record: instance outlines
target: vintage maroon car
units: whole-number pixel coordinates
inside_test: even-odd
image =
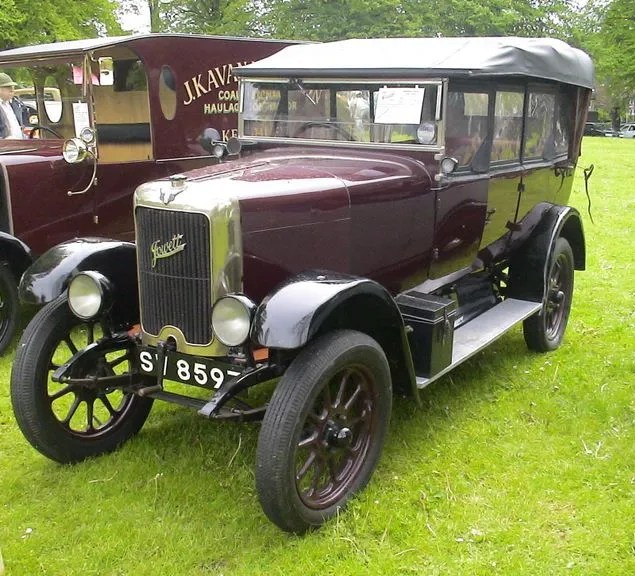
[[[234,72],[241,78],[239,139],[214,145],[216,155],[240,158],[140,186],[135,195],[136,244],[90,238],[66,242],[48,252],[25,273],[20,289],[26,302],[48,302],[26,330],[15,359],[10,390],[17,421],[28,441],[44,455],[60,462],[74,462],[114,449],[142,428],[154,399],[180,403],[208,418],[244,421],[263,419],[257,450],[256,485],[264,512],[282,529],[300,533],[332,516],[371,478],[388,429],[393,391],[418,398],[419,391],[522,321],[528,347],[542,352],[557,348],[563,339],[572,301],[574,272],[585,268],[585,245],[581,217],[567,205],[593,81],[593,67],[587,55],[557,40],[508,38],[362,39],[292,47]],[[251,387],[271,381],[277,383],[268,402]],[[184,392],[183,384],[209,389],[209,399]]]
[[[15,329],[18,311],[17,282],[34,256],[63,241],[77,236],[98,235],[127,240],[135,238],[131,208],[133,191],[141,182],[217,162],[209,151],[208,140],[227,140],[237,133],[238,86],[232,68],[269,55],[288,43],[275,41],[180,35],[148,35],[75,41],[27,47],[0,52],[0,69],[10,72],[18,86],[15,92],[31,110],[25,139],[0,139],[0,296],[0,352],[8,345]],[[64,141],[78,138],[70,143],[64,158]]]

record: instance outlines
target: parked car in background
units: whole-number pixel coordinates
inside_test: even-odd
[[[635,123],[627,123],[622,125],[620,132],[621,137],[626,138],[635,138]]]
[[[8,70],[19,85],[16,92],[31,108],[25,139],[0,139],[0,352],[6,348],[15,330],[18,313],[17,282],[34,257],[61,241],[81,235],[98,235],[125,240],[134,240],[133,216],[130,209],[134,188],[144,181],[218,162],[206,146],[208,140],[226,140],[237,133],[238,86],[232,72],[233,67],[267,56],[289,43],[266,40],[159,34],[73,41],[26,47],[0,52],[0,69]]]
[[[620,137],[620,133],[609,126],[611,125],[594,123],[586,122],[584,129],[584,135],[587,136],[617,137]]]
[[[113,450],[141,429],[155,399],[191,407],[206,418],[231,421],[262,420],[256,456],[256,488],[265,514],[282,529],[299,533],[330,519],[368,482],[380,456],[390,420],[393,391],[418,401],[418,392],[522,321],[527,347],[540,352],[556,349],[563,340],[573,296],[574,272],[585,268],[585,244],[581,216],[568,204],[593,82],[593,68],[588,55],[557,40],[517,38],[358,39],[292,47],[234,71],[241,79],[239,137],[212,147],[223,163],[141,185],[135,195],[136,244],[87,238],[68,241],[48,251],[25,272],[19,290],[25,301],[47,303],[25,330],[12,370],[11,395],[16,419],[27,440],[44,455],[59,462],[75,462]],[[255,388],[263,383],[275,388],[269,400]],[[192,392],[194,386],[210,391],[207,399]]]

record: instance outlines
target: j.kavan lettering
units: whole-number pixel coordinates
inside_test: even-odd
[[[238,82],[232,73],[233,68],[239,66],[250,63],[248,62],[240,62],[235,64],[227,64],[207,70],[207,72],[199,74],[184,82],[184,86],[187,97],[183,100],[183,104],[187,106],[199,98],[215,89],[217,90],[229,84]]]

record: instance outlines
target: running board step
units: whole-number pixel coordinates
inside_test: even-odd
[[[540,310],[541,303],[508,298],[455,330],[453,344],[452,361],[448,366],[430,378],[417,376],[416,381],[417,387],[421,389],[442,376],[484,348],[504,334],[517,324]]]

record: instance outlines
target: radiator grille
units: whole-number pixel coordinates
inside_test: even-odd
[[[212,340],[211,321],[211,307],[212,301],[211,286],[210,225],[208,218],[202,214],[138,207],[136,211],[136,237],[138,258],[140,293],[141,318],[144,331],[155,336],[167,325],[175,326],[182,331],[189,344],[207,345]],[[166,246],[167,252],[180,244],[186,245],[183,250],[156,260],[153,267],[152,245],[164,246],[177,235],[183,235],[178,241]]]

